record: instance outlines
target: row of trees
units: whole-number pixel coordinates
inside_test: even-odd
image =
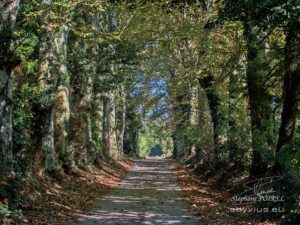
[[[124,149],[134,155],[137,150],[137,138],[139,119],[138,108],[130,98],[130,94],[135,82],[133,67],[135,62],[136,46],[121,34],[128,22],[119,20],[119,7],[108,2],[96,1],[65,1],[61,0],[17,1],[1,1],[0,8],[1,15],[0,24],[0,83],[1,104],[0,166],[1,178],[5,178],[6,184],[1,183],[1,199],[9,198],[10,206],[14,206],[18,187],[14,185],[24,179],[24,174],[42,172],[51,174],[62,171],[67,173],[77,167],[83,167],[95,164],[99,165],[100,160],[122,160]],[[124,147],[122,143],[132,143]],[[131,127],[137,123],[137,129]]]
[[[174,1],[168,4],[161,3],[150,3],[144,6],[148,11],[147,15],[142,7],[137,13],[139,20],[132,24],[132,33],[142,32],[136,40],[143,40],[146,45],[143,55],[141,69],[144,73],[147,92],[153,85],[153,81],[162,78],[168,88],[163,92],[151,92],[154,105],[162,104],[161,109],[168,114],[167,119],[170,123],[175,147],[174,158],[188,158],[195,153],[201,154],[204,145],[201,140],[209,139],[211,132],[212,149],[208,153],[212,158],[207,160],[208,164],[213,163],[220,168],[220,164],[229,164],[233,162],[249,159],[249,152],[252,148],[251,159],[251,175],[255,175],[274,165],[274,170],[280,173],[284,171],[283,155],[293,158],[298,158],[294,150],[297,139],[294,139],[297,121],[299,90],[299,58],[298,54],[299,38],[299,1],[284,2],[252,1],[226,1],[218,3],[211,1],[195,1],[179,3]],[[297,171],[299,165],[297,160],[292,164],[286,162]],[[161,89],[159,81],[157,87]],[[194,144],[199,145],[196,150]],[[199,161],[202,157],[195,159]],[[162,99],[166,102],[158,101]]]
[[[142,54],[142,69],[145,79],[145,91],[150,97],[152,105],[159,106],[161,110],[152,111],[149,116],[155,120],[159,117],[159,125],[172,137],[174,149],[173,153],[175,158],[190,164],[195,170],[208,176],[217,175],[222,184],[227,181],[246,173],[252,178],[267,175],[280,175],[285,177],[284,192],[294,205],[299,199],[299,101],[300,93],[299,28],[300,16],[299,8],[300,2],[296,0],[288,1],[228,1],[196,1],[147,3],[136,12],[138,20],[129,27],[133,33],[140,32],[139,36],[133,38],[144,41],[146,47]],[[159,78],[168,86],[164,92],[151,91],[154,87],[161,90]]]

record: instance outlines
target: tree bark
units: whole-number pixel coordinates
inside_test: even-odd
[[[213,76],[210,74],[205,77],[201,79],[199,79],[199,82],[201,86],[204,90],[208,101],[209,110],[211,117],[213,130],[214,146],[215,151],[211,154],[211,160],[210,160],[213,164],[214,167],[218,165],[220,162],[220,154],[218,150],[220,146],[221,135],[220,135],[222,126],[221,122],[223,118],[219,111],[218,106],[219,108],[220,102],[218,95],[217,97],[216,91],[214,88],[214,83],[213,85],[214,80]]]
[[[191,124],[191,98],[190,93],[191,95],[191,89],[189,85],[187,85],[184,90],[185,91],[179,92],[174,91],[172,94],[174,98],[172,105],[172,112],[173,110],[172,118],[174,129],[172,136],[174,144],[173,157],[176,159],[186,159],[189,155],[191,151],[191,147],[188,141],[187,135],[186,133],[187,129]],[[176,72],[173,69],[170,73],[171,78],[174,78],[176,76]]]
[[[192,87],[191,96],[191,107],[190,120],[190,124],[192,128],[195,128],[199,126],[199,117],[200,119],[199,110],[199,89],[199,85]],[[193,142],[191,145],[188,157],[187,157],[189,160],[194,158],[196,156],[198,147],[197,145],[198,143]]]
[[[253,150],[252,165],[250,171],[250,175],[254,176],[261,173],[261,171],[266,171],[267,166],[262,157],[263,152],[267,150],[270,146],[270,142],[271,138],[267,131],[268,125],[270,125],[271,115],[272,115],[271,100],[269,96],[265,86],[263,86],[264,70],[262,65],[265,63],[265,53],[258,49],[264,43],[259,44],[261,41],[257,32],[255,32],[251,21],[245,21],[244,24],[244,36],[246,40],[247,48],[247,66],[246,73],[249,101],[250,115],[251,119],[252,141]],[[263,54],[263,57],[259,56]]]
[[[119,116],[119,120],[117,136],[118,142],[118,148],[121,155],[123,154],[123,150],[124,134],[125,130],[126,114],[126,95],[125,91],[124,84],[120,84],[119,91],[119,97],[120,99],[119,104],[119,108],[120,110],[118,116]]]
[[[108,65],[109,69],[109,73],[106,78],[104,78],[108,88],[104,91],[103,96],[103,133],[102,137],[103,147],[103,153],[104,157],[108,158],[117,159],[122,156],[120,151],[119,151],[117,138],[116,133],[117,132],[116,125],[116,91],[117,81],[113,79],[115,78],[118,72],[118,65],[113,61]],[[118,30],[118,26],[117,15],[115,11],[108,9],[108,32],[115,32]],[[116,53],[115,45],[111,45],[110,47],[112,59],[115,59]]]
[[[228,138],[229,158],[229,162],[234,163],[236,163],[240,158],[238,151],[237,139],[236,135],[238,131],[237,128],[237,123],[234,117],[233,117],[235,109],[235,105],[232,102],[236,101],[238,94],[236,90],[237,89],[236,85],[238,80],[237,78],[237,74],[235,74],[233,70],[230,74],[229,81],[229,99],[230,101],[228,109]]]
[[[20,60],[16,58],[13,47],[12,31],[15,26],[17,12],[18,10],[19,0],[11,0],[9,1],[4,1],[0,3],[0,38],[2,43],[0,43],[0,146],[1,150],[0,155],[0,175],[2,174],[8,177],[13,175],[13,152],[12,129],[12,105],[13,101],[12,90],[12,74],[17,65],[20,63]]]
[[[92,144],[92,98],[94,93],[93,86],[94,77],[95,73],[93,69],[90,69],[85,66],[85,61],[81,62],[80,63],[81,59],[74,55],[73,61],[76,65],[72,71],[71,80],[71,107],[72,115],[70,119],[70,133],[69,137],[70,147],[70,151],[74,156],[75,164],[78,166],[85,166],[89,161],[93,161],[94,155]],[[88,53],[90,49],[86,43],[82,42],[77,39],[79,37],[75,37],[73,49],[83,48],[82,54],[88,57]]]
[[[38,85],[40,93],[48,100],[41,103],[41,115],[43,123],[41,126],[42,135],[41,133],[41,147],[42,153],[44,157],[44,165],[46,171],[52,171],[56,169],[56,161],[54,145],[54,91],[56,87],[57,79],[52,75],[53,70],[53,66],[54,56],[53,50],[51,33],[45,33],[40,38],[39,54]]]
[[[103,118],[103,104],[101,96],[101,94],[96,91],[94,91],[93,103],[92,108],[92,140],[95,144],[96,152],[95,156],[97,160],[97,158],[101,158],[103,157],[102,152],[102,132],[103,124],[102,126]]]
[[[138,108],[139,106],[135,104],[135,97],[130,95],[130,91],[125,94],[127,94],[126,99],[126,119],[124,137],[124,153],[128,155],[134,156],[138,156],[138,146],[139,132],[142,126],[141,121],[141,116],[138,112]]]
[[[276,149],[276,161],[275,166],[279,169],[281,163],[279,158],[285,146],[291,143],[293,139],[295,131],[296,122],[298,114],[299,103],[300,95],[300,58],[299,54],[300,50],[300,22],[290,25],[287,35],[285,49],[285,65],[286,65],[284,78],[283,95],[283,108],[281,116],[281,124],[279,132],[279,136]]]
[[[113,90],[108,90],[103,96],[103,134],[102,138],[103,144],[103,154],[105,158],[112,159],[116,159],[118,156],[118,150],[116,137],[115,116],[115,94]]]
[[[213,90],[213,86],[214,78],[211,76],[213,75],[209,75],[199,80],[200,84],[205,91],[208,101],[208,103],[212,120],[214,133],[214,141],[216,146],[219,145],[220,138],[218,133],[219,131],[218,130],[220,127],[220,123],[221,119],[218,112],[218,107],[220,103],[218,96],[216,94],[215,90]]]
[[[63,26],[57,31],[52,28],[54,25],[50,19],[51,8],[52,0],[42,0],[41,3],[44,8],[43,18],[49,18],[44,20],[41,19],[40,24],[42,31],[40,35],[38,85],[41,95],[43,95],[47,102],[41,102],[41,113],[43,118],[42,131],[41,146],[44,157],[46,171],[52,171],[56,170],[64,163],[67,153],[67,147],[68,123],[70,111],[69,106],[69,102],[68,77],[66,63],[68,30],[67,26]]]
[[[67,69],[67,43],[69,30],[67,26],[63,26],[58,34],[54,40],[56,51],[56,57],[58,60],[57,72],[55,73],[58,78],[58,86],[55,92],[55,103],[54,107],[55,117],[54,135],[55,143],[55,150],[59,164],[59,166],[70,164],[69,160],[70,162],[68,151],[68,143],[69,121],[70,117],[69,90],[69,75]]]
[[[92,103],[93,91],[93,84],[95,72],[93,71],[92,70],[86,78],[86,92],[85,90],[86,113],[85,117],[86,125],[85,130],[86,128],[85,135],[86,133],[85,140],[85,144],[87,151],[88,162],[93,162],[95,158],[95,150],[92,144]]]

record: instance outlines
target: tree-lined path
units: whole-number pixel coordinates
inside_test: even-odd
[[[196,187],[189,192],[191,199],[198,200],[195,209],[203,221],[212,219],[199,206],[210,208],[213,216],[220,220],[214,224],[225,224],[220,218],[222,213],[239,219],[244,216],[261,221],[282,219],[283,224],[300,224],[300,57],[300,0],[101,0],[0,0],[0,224],[60,225],[82,213],[122,179],[129,170],[131,160],[160,155],[172,158],[183,165],[200,186],[207,190],[207,196],[202,196]],[[147,161],[140,160],[119,189],[104,198],[94,213],[81,218],[83,224],[96,222],[114,223],[124,217],[119,223],[147,223],[194,223],[194,218],[189,216],[180,200],[174,176],[169,169],[167,161]],[[241,194],[259,197],[263,194],[272,199],[274,193],[284,201],[280,202],[268,202],[261,205],[254,201],[243,204],[240,211],[229,211],[227,205],[232,197]],[[227,194],[223,200],[218,196],[211,200],[213,204],[206,198],[216,186]],[[265,178],[272,179],[272,186],[267,188],[259,182]],[[245,193],[245,183],[261,187],[259,191],[253,187]],[[190,186],[178,176],[182,190]],[[272,213],[255,213],[266,208]],[[273,182],[273,177],[280,177],[280,184]],[[224,205],[217,210],[211,205]]]
[[[128,173],[127,178],[122,181],[119,187],[115,189],[105,196],[94,205],[93,209],[79,219],[79,225],[107,224],[126,224],[131,225],[138,224],[155,225],[153,224],[170,225],[201,225],[199,218],[195,217],[188,209],[187,205],[181,200],[181,193],[176,181],[176,173],[170,169],[170,160],[162,159],[148,159],[146,160],[140,160],[136,161],[132,171]]]

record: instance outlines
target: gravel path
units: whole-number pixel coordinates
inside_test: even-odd
[[[136,161],[132,171],[128,173],[127,178],[121,182],[118,188],[113,190],[97,202],[95,204],[92,210],[81,216],[78,225],[112,224],[117,225],[128,224],[132,225],[137,224],[144,224],[151,225],[155,224],[168,225],[176,224],[177,225],[203,225],[197,217],[193,216],[186,205],[181,199],[181,193],[176,181],[176,174],[170,168],[170,161],[165,159],[147,159]]]

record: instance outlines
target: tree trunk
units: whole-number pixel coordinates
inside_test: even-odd
[[[276,169],[279,169],[280,161],[279,157],[284,147],[289,144],[292,140],[294,136],[295,128],[297,119],[299,103],[300,95],[300,58],[299,54],[300,50],[300,22],[290,25],[287,36],[286,40],[285,51],[285,66],[286,64],[285,73],[284,83],[283,90],[283,108],[281,116],[281,124],[279,132],[279,136],[277,144],[276,153],[277,154],[275,167],[279,167]]]
[[[178,149],[177,148],[176,137],[174,133],[172,136],[173,144],[174,142],[173,149],[173,157],[174,159],[178,159]]]
[[[49,18],[45,20],[41,20],[40,24],[41,28],[39,52],[39,73],[38,84],[40,92],[47,100],[46,102],[41,102],[41,109],[42,119],[44,122],[42,125],[42,135],[41,146],[45,161],[45,167],[46,171],[53,171],[59,168],[58,158],[63,165],[65,160],[66,162],[67,149],[68,122],[70,113],[69,102],[68,78],[66,64],[68,29],[66,26],[61,27],[58,31],[54,30],[50,20],[51,7],[52,1],[46,0],[41,1],[45,8],[42,18]]]
[[[199,90],[198,86],[196,86],[192,88],[191,95],[191,105],[190,122],[191,128],[195,128],[199,126],[199,117],[200,119],[199,110],[199,104],[198,106],[199,100]],[[186,158],[191,159],[192,159],[196,156],[197,152],[197,144],[199,143],[195,143],[193,140],[193,143],[191,143],[190,151],[188,157]]]
[[[70,150],[74,155],[75,164],[78,166],[83,166],[87,165],[88,161],[93,161],[94,155],[92,151],[92,125],[91,116],[92,110],[93,82],[93,72],[88,69],[83,65],[78,62],[76,68],[72,71],[71,82],[71,107],[72,115],[70,119],[70,133],[69,138],[70,146]],[[80,42],[76,42],[74,46],[76,50],[79,46],[84,46],[86,54],[88,50],[86,45]],[[77,58],[76,60],[73,62],[77,62]]]
[[[68,141],[69,123],[70,115],[69,92],[69,77],[66,64],[67,58],[67,42],[69,30],[66,26],[62,26],[60,33],[56,37],[54,41],[56,50],[56,56],[58,60],[58,67],[55,76],[58,76],[58,86],[56,90],[55,97],[55,107],[54,105],[55,119],[54,136],[55,142],[55,150],[60,166],[70,164],[69,160],[70,162],[68,151]]]
[[[52,69],[54,58],[52,42],[53,40],[49,33],[45,33],[40,39],[39,53],[38,86],[41,94],[47,98],[47,101],[41,103],[41,115],[43,123],[41,126],[41,148],[44,158],[44,164],[46,171],[51,171],[55,170],[56,166],[56,162],[54,146],[54,91],[57,82],[56,77],[54,77],[52,73]]]
[[[85,111],[85,118],[84,116],[85,122],[85,142],[84,144],[87,152],[87,156],[88,162],[93,162],[95,158],[95,150],[92,144],[92,107],[93,87],[93,82],[95,73],[93,69],[86,77],[86,84],[84,93]]]
[[[135,97],[130,95],[130,90],[127,94],[126,99],[126,119],[124,137],[124,142],[123,146],[125,154],[133,156],[137,156],[139,152],[138,151],[138,145],[139,131],[142,127],[140,114],[138,112],[138,108],[139,106],[135,104]]]
[[[228,138],[229,158],[229,162],[234,163],[235,163],[239,160],[241,156],[239,155],[238,150],[239,146],[237,144],[237,137],[236,135],[238,131],[237,130],[237,123],[234,117],[235,105],[232,103],[238,99],[238,92],[235,90],[237,89],[236,85],[238,81],[237,77],[237,73],[236,75],[234,71],[230,73],[229,82],[229,97],[228,118]]]
[[[211,154],[211,158],[210,160],[212,164],[213,162],[213,167],[217,166],[220,162],[220,154],[219,150],[221,137],[221,130],[222,125],[221,122],[223,118],[219,112],[218,109],[220,102],[219,98],[216,93],[216,91],[213,87],[214,78],[210,73],[209,75],[201,79],[199,79],[199,82],[201,86],[204,90],[208,101],[209,110],[211,117],[212,125],[213,129],[214,147],[215,151]]]
[[[9,1],[2,1],[0,4],[0,37],[1,41],[0,46],[0,146],[1,150],[0,155],[0,175],[2,174],[8,177],[13,175],[13,152],[12,129],[12,105],[13,101],[12,90],[12,73],[16,67],[20,62],[16,57],[13,50],[13,46],[12,31],[15,25],[17,12],[18,10],[19,0],[11,0]]]
[[[191,147],[188,141],[186,132],[188,128],[190,125],[190,118],[191,110],[190,97],[188,93],[183,94],[185,95],[177,95],[176,97],[176,101],[174,105],[174,123],[175,129],[174,138],[174,144],[176,148],[176,152],[173,152],[176,154],[176,158],[179,159],[183,159],[187,158],[190,153]]]
[[[55,90],[57,81],[55,76],[53,76],[53,67],[54,55],[53,48],[54,50],[53,41],[54,39],[52,30],[49,28],[47,20],[41,20],[40,25],[42,30],[40,36],[39,42],[38,83],[38,87],[41,94],[46,100],[42,102],[40,106],[41,111],[40,115],[43,122],[41,125],[41,150],[44,160],[44,167],[46,171],[52,171],[56,169],[56,160],[54,146],[54,90]],[[52,3],[51,1],[42,0],[40,3],[46,7]],[[43,14],[45,19],[50,12],[50,9],[46,9]]]
[[[214,141],[216,146],[219,145],[220,138],[218,133],[219,131],[221,118],[218,112],[219,100],[218,96],[216,94],[215,90],[213,90],[213,85],[214,80],[212,76],[213,75],[209,75],[204,78],[199,80],[200,84],[205,91],[207,97],[213,126],[214,134]]]
[[[102,138],[103,144],[103,153],[104,157],[110,159],[110,158],[115,159],[118,157],[118,152],[116,136],[115,130],[116,132],[115,121],[115,94],[113,90],[108,90],[103,96],[103,134]]]
[[[113,61],[108,65],[109,69],[109,73],[106,78],[104,78],[107,84],[108,89],[104,91],[103,96],[103,133],[102,137],[103,147],[103,156],[107,158],[117,159],[121,157],[121,154],[118,147],[118,143],[116,133],[117,132],[116,125],[116,82],[118,82],[114,79],[117,74],[118,65]],[[110,33],[118,31],[118,25],[117,16],[116,12],[109,9],[108,14],[108,29]],[[111,45],[110,47],[112,59],[116,58],[116,53],[115,46]]]
[[[89,135],[88,139],[90,138],[89,144],[92,143],[92,147],[94,151],[90,157],[93,157],[89,159],[89,160],[95,163],[100,163],[99,159],[103,158],[102,151],[102,131],[103,123],[102,125],[103,119],[103,105],[101,91],[102,93],[102,88],[99,84],[102,77],[100,73],[102,64],[98,63],[101,59],[101,54],[98,53],[102,50],[97,42],[92,48],[93,53],[94,51],[93,62],[93,77],[89,77],[90,88],[92,89],[91,96],[91,108],[88,121],[90,121]],[[97,31],[101,30],[104,17],[99,13],[94,14],[92,18],[92,23],[94,27]]]
[[[271,104],[271,100],[267,92],[266,87],[263,86],[264,70],[263,64],[265,63],[265,52],[258,49],[260,45],[259,44],[261,41],[258,34],[254,30],[252,23],[248,21],[244,23],[244,36],[246,40],[247,46],[247,67],[246,72],[248,93],[249,99],[249,104],[251,121],[252,139],[253,153],[252,164],[250,172],[252,176],[259,174],[263,171],[266,171],[267,166],[262,157],[264,151],[266,151],[270,146],[270,138],[268,135],[267,127],[270,125],[270,121],[272,113]]]
[[[97,93],[97,91],[94,92],[94,93],[92,109],[92,140],[94,144],[95,142],[95,152],[96,150],[95,158],[98,159],[103,157],[102,152],[102,132],[103,124],[102,126],[103,116],[103,104],[101,96],[101,94]]]
[[[11,82],[12,83],[12,73],[11,69],[4,68],[0,68],[0,92],[1,90],[0,99],[0,146],[1,150],[0,161],[0,171],[3,176],[9,176],[13,174],[13,153],[12,130],[12,104],[13,102]]]
[[[190,118],[191,120],[191,89],[189,85],[186,85],[185,89],[180,92],[176,92],[172,93],[175,97],[172,104],[173,118],[172,117],[174,129],[172,139],[173,137],[174,145],[173,157],[176,159],[186,159],[189,155],[191,151],[191,146],[189,143],[186,132],[189,127],[190,127],[191,123]],[[170,76],[173,78],[177,75],[174,70],[170,72]]]
[[[118,148],[121,155],[123,154],[123,148],[124,136],[125,128],[126,110],[126,96],[125,89],[123,84],[121,84],[119,88],[119,99],[120,97],[119,106],[120,110],[118,116],[119,116],[119,120],[117,136],[118,142]]]

